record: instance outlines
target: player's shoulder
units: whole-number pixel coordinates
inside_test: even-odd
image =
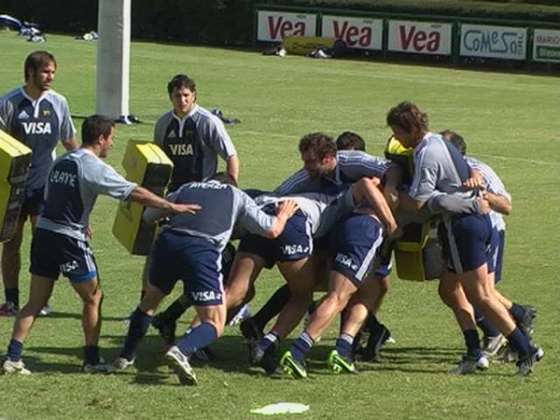
[[[54,104],[59,104],[67,106],[67,99],[61,94],[51,89],[45,93],[45,99]]]
[[[209,110],[197,104],[195,108],[192,112],[192,118],[197,121],[203,124],[212,125],[223,125],[223,124],[219,117],[215,115]]]
[[[25,96],[21,88],[17,88],[8,92],[2,96],[0,98],[0,104],[4,105],[11,104],[15,103],[24,99],[26,97]]]

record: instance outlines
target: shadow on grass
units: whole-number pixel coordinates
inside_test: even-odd
[[[44,318],[49,319],[75,319],[81,321],[82,317],[82,312],[71,313],[73,312],[66,312],[54,311]],[[114,317],[102,316],[103,321],[122,321],[126,320],[127,316],[119,317]]]

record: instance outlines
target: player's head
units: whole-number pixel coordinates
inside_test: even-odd
[[[336,155],[337,149],[334,140],[329,136],[323,133],[315,132],[305,136],[300,140],[299,149],[305,168],[311,176],[318,177],[328,173],[335,169],[336,165]]]
[[[467,146],[465,141],[463,137],[457,133],[448,129],[447,129],[439,133],[444,140],[448,141],[456,147],[464,157],[465,153],[466,155]]]
[[[84,120],[81,130],[82,136],[82,147],[95,147],[99,152],[99,157],[103,158],[107,156],[113,144],[114,125],[114,121],[104,116],[98,115],[92,115]]]
[[[416,105],[410,102],[403,102],[390,109],[386,117],[387,125],[391,127],[394,135],[405,147],[415,147],[421,140],[423,136],[428,130],[428,115],[420,110]]]
[[[182,117],[188,114],[195,106],[197,95],[196,85],[194,80],[183,74],[178,74],[171,79],[166,87],[175,112],[178,116]]]
[[[338,150],[354,150],[365,151],[365,142],[361,136],[353,132],[349,131],[346,131],[340,134],[336,140],[336,145]]]
[[[229,174],[225,172],[218,172],[213,177],[212,175],[211,180],[217,181],[223,184],[231,185],[237,187],[237,183],[235,179]]]
[[[24,78],[26,85],[33,87],[42,91],[48,90],[54,78],[57,66],[56,60],[53,55],[46,51],[35,51],[27,56],[24,65]]]

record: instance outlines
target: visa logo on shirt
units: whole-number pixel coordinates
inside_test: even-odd
[[[172,154],[176,156],[193,155],[193,148],[191,144],[170,144],[169,147]]]
[[[51,122],[22,122],[22,124],[24,128],[25,134],[29,135],[30,134],[52,134],[51,126]]]

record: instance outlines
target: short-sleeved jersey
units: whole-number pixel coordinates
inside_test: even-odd
[[[471,168],[480,172],[483,178],[486,190],[494,194],[504,196],[511,202],[511,196],[507,191],[502,181],[492,168],[486,164],[472,157],[466,157],[465,159]],[[506,224],[503,215],[493,210],[490,214],[491,221],[494,227],[499,230],[505,230]]]
[[[185,204],[189,203],[201,205],[201,209],[195,214],[174,215],[163,228],[186,233],[193,236],[204,238],[210,242],[221,252],[225,247],[231,236],[235,224],[251,233],[262,235],[273,226],[275,218],[263,212],[257,204],[244,192],[232,186],[213,181],[207,182],[193,182],[185,184],[175,191],[167,196],[168,201]]]
[[[105,163],[91,152],[85,149],[79,149],[68,153],[56,159],[49,172],[45,192],[45,208],[38,221],[37,227],[73,237],[80,240],[85,240],[85,230],[89,222],[89,217],[99,194],[106,195],[121,200],[127,199],[136,186],[122,177],[110,166]]]
[[[328,176],[323,176],[319,178],[314,178],[304,169],[297,172],[284,181],[274,192],[279,195],[283,195],[296,194],[310,192],[320,192],[330,194],[335,194],[345,189],[348,185],[357,181],[363,177],[382,177],[384,173],[390,165],[389,161],[383,158],[373,156],[361,151],[349,150],[338,151],[336,157],[337,163],[334,172]]]
[[[445,141],[439,134],[427,133],[414,151],[414,173],[412,183],[409,190],[409,194],[412,198],[421,202],[427,202],[434,194],[441,193],[446,193],[450,194],[455,193],[468,197],[472,196],[472,192],[464,190],[462,184],[469,176],[469,166],[456,148],[450,143]]]
[[[221,120],[202,107],[196,105],[192,111],[183,118],[178,118],[172,110],[163,115],[156,123],[154,133],[154,142],[160,146],[174,163],[174,168],[169,190],[173,191],[183,184],[194,181],[198,182],[207,180],[217,172],[217,155],[224,160],[236,154],[236,150]]]
[[[51,90],[46,91],[42,96],[35,100],[28,96],[22,88],[17,88],[0,99],[0,128],[29,147],[32,151],[32,157],[30,170],[25,185],[26,190],[31,190],[43,188],[45,184],[48,171],[54,159],[53,152],[59,140],[65,141],[74,137],[75,131],[66,99],[61,95]]]
[[[332,195],[320,193],[304,193],[280,197],[273,195],[262,195],[255,198],[255,202],[263,207],[273,203],[288,199],[294,200],[297,204],[300,210],[307,218],[310,228],[310,232],[313,237],[320,237],[325,235],[338,219],[355,208],[351,190],[349,188],[336,195]]]

